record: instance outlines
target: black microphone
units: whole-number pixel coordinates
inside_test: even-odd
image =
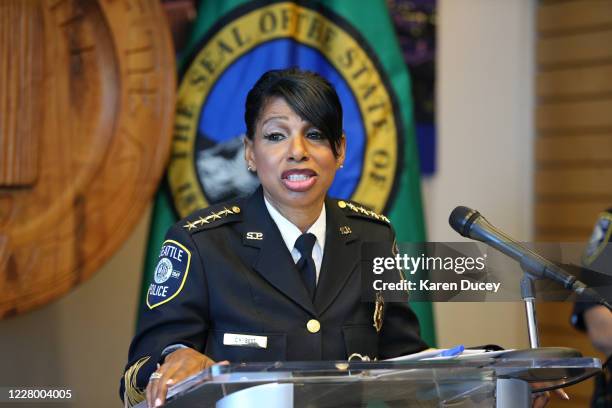
[[[458,206],[451,213],[449,219],[450,226],[462,236],[483,242],[518,261],[526,272],[538,278],[547,278],[560,283],[566,288],[575,292],[580,295],[587,296],[609,308],[612,306],[594,291],[578,280],[571,274],[565,271],[557,265],[525,247],[515,240],[489,223],[478,211],[462,206]]]

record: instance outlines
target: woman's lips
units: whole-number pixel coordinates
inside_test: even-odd
[[[303,192],[308,190],[315,184],[317,176],[316,172],[310,169],[294,169],[282,172],[281,179],[286,188],[292,191],[297,192]]]

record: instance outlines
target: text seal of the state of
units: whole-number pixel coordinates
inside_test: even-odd
[[[313,8],[302,2],[279,1],[272,3],[252,2],[234,9],[207,32],[183,73],[178,93],[174,135],[168,177],[175,207],[182,217],[198,209],[251,192],[259,185],[258,179],[245,168],[242,139],[247,131],[244,122],[244,104],[248,91],[265,71],[295,66],[320,73],[334,85],[342,103],[344,115],[343,127],[347,138],[345,167],[338,171],[329,192],[330,196],[353,199],[381,213],[391,204],[401,164],[402,124],[394,94],[376,56],[365,41],[347,21],[318,4]]]

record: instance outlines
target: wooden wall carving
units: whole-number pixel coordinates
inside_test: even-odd
[[[0,4],[0,294],[0,318],[13,316],[52,301],[92,275],[114,252],[128,236],[152,197],[162,175],[170,147],[175,85],[174,53],[162,8],[155,0],[3,0]],[[125,270],[125,274],[142,272]],[[112,301],[112,287],[108,298]]]

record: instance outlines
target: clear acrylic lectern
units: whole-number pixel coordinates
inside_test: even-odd
[[[239,408],[260,407],[270,408],[291,407],[299,408],[340,407],[369,407],[374,408],[393,407],[471,407],[526,408],[531,406],[531,393],[536,391],[529,385],[537,383],[542,387],[546,382],[548,389],[578,382],[600,371],[601,363],[596,358],[530,358],[520,355],[516,357],[453,359],[420,361],[366,362],[341,362],[335,361],[303,362],[248,363],[211,367],[171,388],[166,406],[170,408],[191,408],[198,407]]]

